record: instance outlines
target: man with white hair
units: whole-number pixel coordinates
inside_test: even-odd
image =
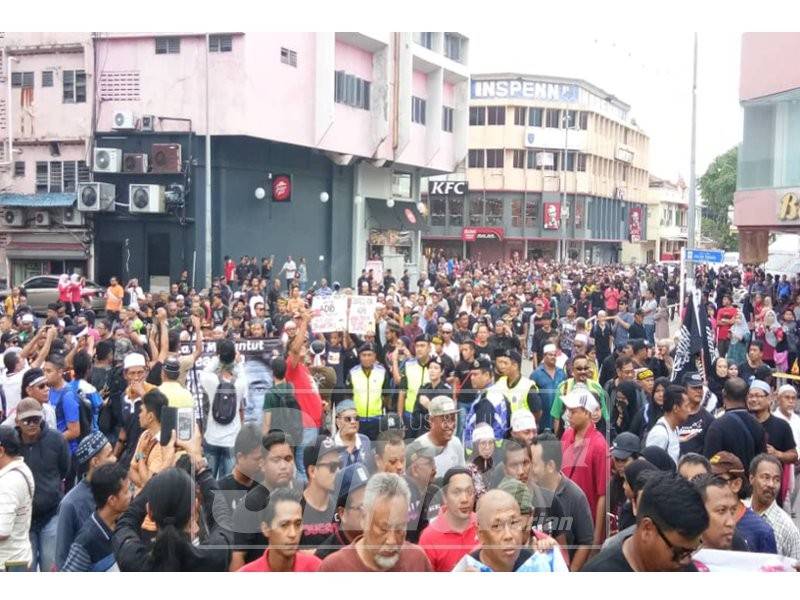
[[[797,390],[792,384],[784,384],[778,390],[777,403],[777,407],[772,413],[774,417],[781,419],[787,422],[791,429],[798,453],[800,453],[800,417],[795,412],[797,400]],[[792,465],[793,473],[792,481],[794,482],[790,495],[790,500],[787,507],[790,514],[794,516],[796,514],[795,505],[800,487],[800,471],[796,463]]]
[[[362,514],[362,528],[363,534],[348,545],[325,558],[319,568],[320,572],[423,572],[432,571],[431,563],[421,547],[406,541],[406,533],[410,496],[408,485],[400,475],[385,473],[377,473],[371,477],[365,489]]]

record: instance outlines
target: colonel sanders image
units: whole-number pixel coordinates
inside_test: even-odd
[[[558,209],[557,205],[553,203],[550,203],[546,205],[545,223],[544,226],[545,229],[559,229],[559,220]]]
[[[630,237],[632,242],[637,242],[641,240],[641,235],[640,212],[637,210],[632,210],[630,216]]]

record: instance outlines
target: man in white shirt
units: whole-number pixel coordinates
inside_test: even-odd
[[[291,256],[287,256],[287,260],[282,267],[279,275],[285,272],[286,282],[286,289],[290,290],[291,285],[294,283],[297,267]]]
[[[437,473],[446,473],[451,467],[461,467],[465,466],[464,448],[460,440],[454,435],[456,430],[458,409],[454,400],[447,396],[441,395],[433,398],[429,407],[430,431],[416,439],[409,447],[409,452],[414,453],[418,448],[433,447],[437,453],[434,461]]]
[[[670,385],[664,394],[663,407],[664,415],[658,419],[648,434],[646,439],[645,446],[656,446],[666,451],[677,465],[680,455],[680,440],[677,430],[687,419],[690,413],[690,403],[686,392],[683,387]]]
[[[655,327],[655,317],[658,307],[652,290],[648,289],[645,293],[643,302],[641,307],[644,313],[644,319],[643,324],[647,338],[651,345],[655,345],[654,337]]]
[[[451,358],[454,364],[458,363],[460,359],[460,354],[459,345],[454,342],[452,338],[453,330],[453,325],[450,323],[444,323],[442,326],[443,348],[443,352]]]
[[[799,455],[800,453],[800,417],[795,413],[797,398],[797,390],[791,384],[785,384],[778,389],[778,405],[776,409],[772,414],[776,417],[782,419],[790,424]],[[792,465],[793,473],[792,479],[793,483],[788,506],[789,512],[793,516],[797,514],[797,509],[795,505],[800,491],[800,470],[796,465]]]
[[[29,568],[32,558],[32,550],[29,535],[32,512],[33,496],[35,487],[33,475],[22,456],[22,443],[18,432],[13,427],[3,426],[0,429],[0,571],[4,571],[15,564],[24,570]]]

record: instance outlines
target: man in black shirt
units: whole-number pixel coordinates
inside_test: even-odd
[[[771,414],[770,409],[770,387],[764,382],[756,379],[751,385],[748,393],[747,402],[748,409],[764,429],[767,453],[775,457],[784,465],[797,463],[798,455],[794,438],[790,425],[785,421]]]
[[[644,318],[644,313],[642,309],[637,309],[634,315],[634,321],[628,329],[628,339],[632,340],[639,339],[643,340],[647,338],[643,324]]]
[[[697,372],[686,374],[683,381],[689,401],[690,414],[686,421],[677,429],[680,440],[680,455],[691,452],[703,454],[706,433],[714,420],[713,416],[702,406],[703,392],[703,379]]]
[[[751,378],[755,375],[756,370],[765,365],[763,361],[762,354],[763,345],[760,341],[753,339],[748,345],[747,358],[738,367],[738,374],[745,382],[749,382]]]
[[[335,530],[331,535],[318,545],[315,555],[322,559],[349,544],[362,533],[361,528],[361,523],[364,507],[363,503],[366,485],[370,474],[362,463],[355,463],[344,468],[337,472],[334,485],[334,491],[336,498]]]
[[[723,388],[723,400],[726,413],[713,421],[709,427],[705,437],[703,454],[709,459],[720,451],[727,451],[739,458],[746,469],[752,459],[758,454],[766,452],[764,429],[755,418],[747,410],[748,387],[744,380],[738,377],[733,377],[726,381]]]
[[[319,436],[313,444],[307,445],[304,449],[304,463],[308,480],[308,484],[302,496],[301,505],[303,509],[303,531],[300,543],[302,549],[313,549],[333,533],[336,528],[333,521],[335,510],[335,506],[331,495],[334,490],[335,475],[342,465],[339,449],[332,438],[325,436]]]
[[[255,424],[245,424],[237,435],[234,446],[235,458],[235,465],[233,471],[228,475],[219,479],[217,483],[218,490],[215,494],[214,503],[225,502],[232,512],[236,509],[237,505],[256,484],[261,475],[260,467],[264,452],[261,443],[262,435],[260,426]]]
[[[699,547],[701,534],[708,528],[709,520],[701,495],[692,484],[681,477],[670,473],[664,473],[652,477],[644,487],[637,509],[637,528],[621,545],[613,545],[602,551],[585,565],[582,572],[650,572],[694,570],[690,557]]]

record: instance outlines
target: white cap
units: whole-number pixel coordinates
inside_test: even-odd
[[[796,396],[797,395],[797,391],[795,387],[790,384],[784,384],[778,389],[778,393],[779,395],[785,393],[791,393],[795,395]]]
[[[768,395],[771,393],[771,389],[769,385],[765,382],[760,380],[754,380],[750,385],[750,389],[756,389],[760,390],[764,392]]]
[[[146,367],[145,358],[142,354],[137,352],[133,352],[126,355],[124,359],[123,366],[123,370],[135,367]]]
[[[513,432],[523,431],[532,429],[537,431],[537,428],[534,415],[527,409],[519,409],[513,413],[511,419],[511,428]]]
[[[21,317],[21,322],[24,323],[33,323],[34,321],[34,317],[31,313],[27,313]]]
[[[590,391],[584,386],[576,386],[572,391],[563,398],[563,403],[568,409],[579,408],[583,408],[589,412],[592,413],[600,408],[598,401]]]
[[[543,346],[543,353],[557,353],[556,345],[552,344],[547,344]]]
[[[484,441],[495,441],[495,437],[493,429],[490,424],[484,423],[480,423],[475,427],[472,438],[473,445],[479,442]]]

